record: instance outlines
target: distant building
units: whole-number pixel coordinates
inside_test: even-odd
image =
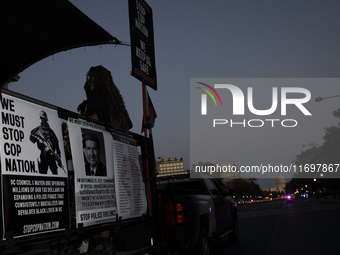
[[[277,186],[278,192],[285,192],[286,185],[286,181],[282,175],[280,174],[277,180]]]
[[[171,175],[175,175],[188,174],[188,170],[187,172],[184,167],[184,163],[182,158],[178,159],[179,158],[165,158],[167,159],[162,159],[158,162],[156,164],[157,177],[167,176]]]
[[[223,178],[222,182],[225,184],[229,184],[227,183],[230,182],[234,179],[242,179],[247,182],[249,183],[253,183],[257,185],[259,185],[256,178],[251,177],[242,173],[234,164],[233,166],[229,165],[221,165],[221,167],[225,167],[226,169],[230,169],[232,170],[225,173],[222,173],[221,176]]]
[[[280,174],[277,180],[276,187],[264,188],[262,188],[262,191],[275,192],[283,193],[285,192],[286,182],[286,181],[282,175]]]

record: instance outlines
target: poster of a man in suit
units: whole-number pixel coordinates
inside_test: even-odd
[[[85,171],[87,176],[107,176],[107,171],[105,161],[105,157],[103,133],[92,131],[82,128],[83,142],[83,148],[85,164]]]

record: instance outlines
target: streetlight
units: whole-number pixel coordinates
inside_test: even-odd
[[[311,144],[303,145],[301,146],[303,147],[312,146],[317,148],[322,147],[318,144],[314,143],[309,143]],[[310,192],[310,197],[311,199],[313,194],[311,182],[309,177],[308,179],[309,185],[309,186],[311,193]],[[307,185],[304,186],[307,188]],[[313,180],[316,181],[316,179]],[[309,171],[308,174],[309,176]],[[314,159],[314,156],[313,157]]]
[[[340,97],[340,95],[334,95],[336,96],[324,97],[318,97],[315,99],[317,103],[318,102],[319,102],[323,100],[323,99],[327,99],[336,97]]]
[[[318,102],[319,102],[323,100],[323,99],[327,99],[331,98],[340,97],[340,95],[336,95],[334,96],[327,97],[321,98],[323,97],[318,97],[315,99],[317,103]],[[339,184],[339,178],[337,178],[337,183],[338,193],[340,189]],[[323,177],[323,174],[320,174],[321,177]],[[340,200],[340,196],[339,194],[339,198]]]
[[[302,147],[313,146],[321,147],[320,146],[320,145],[316,143],[309,143],[311,144],[303,145],[302,146]]]

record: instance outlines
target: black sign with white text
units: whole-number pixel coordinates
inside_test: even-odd
[[[130,31],[131,49],[132,71],[132,75],[136,78],[141,81],[155,90],[157,90],[157,83],[155,61],[154,38],[152,10],[146,2],[142,0],[129,0],[129,9]]]
[[[6,232],[13,231],[15,236],[23,236],[42,233],[57,231],[64,228],[68,223],[67,184],[67,180],[64,178],[49,178],[37,176],[9,175],[4,175],[3,179],[5,207],[7,210],[4,211],[4,219],[6,230]]]

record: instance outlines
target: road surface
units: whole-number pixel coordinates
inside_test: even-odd
[[[240,255],[319,255],[323,254],[332,255],[336,255],[340,254],[340,201],[336,201],[311,199],[294,199],[292,204],[288,204],[283,200],[239,206],[239,226],[240,238],[238,243],[234,244],[229,243],[227,240],[221,243],[213,243],[211,247],[213,255],[223,255],[227,254]],[[4,254],[23,255],[45,255],[50,254],[47,243],[34,244],[33,249],[27,252],[23,252],[17,248],[5,251]]]
[[[239,208],[239,224],[240,238],[238,244],[232,244],[227,241],[212,246],[212,254],[216,255],[229,254],[239,255],[244,254],[265,255],[316,255],[325,254],[329,255],[336,254],[340,254],[340,248],[339,244],[340,240],[340,203],[337,201],[310,199],[295,199],[291,204],[287,204],[285,200],[241,206]]]

